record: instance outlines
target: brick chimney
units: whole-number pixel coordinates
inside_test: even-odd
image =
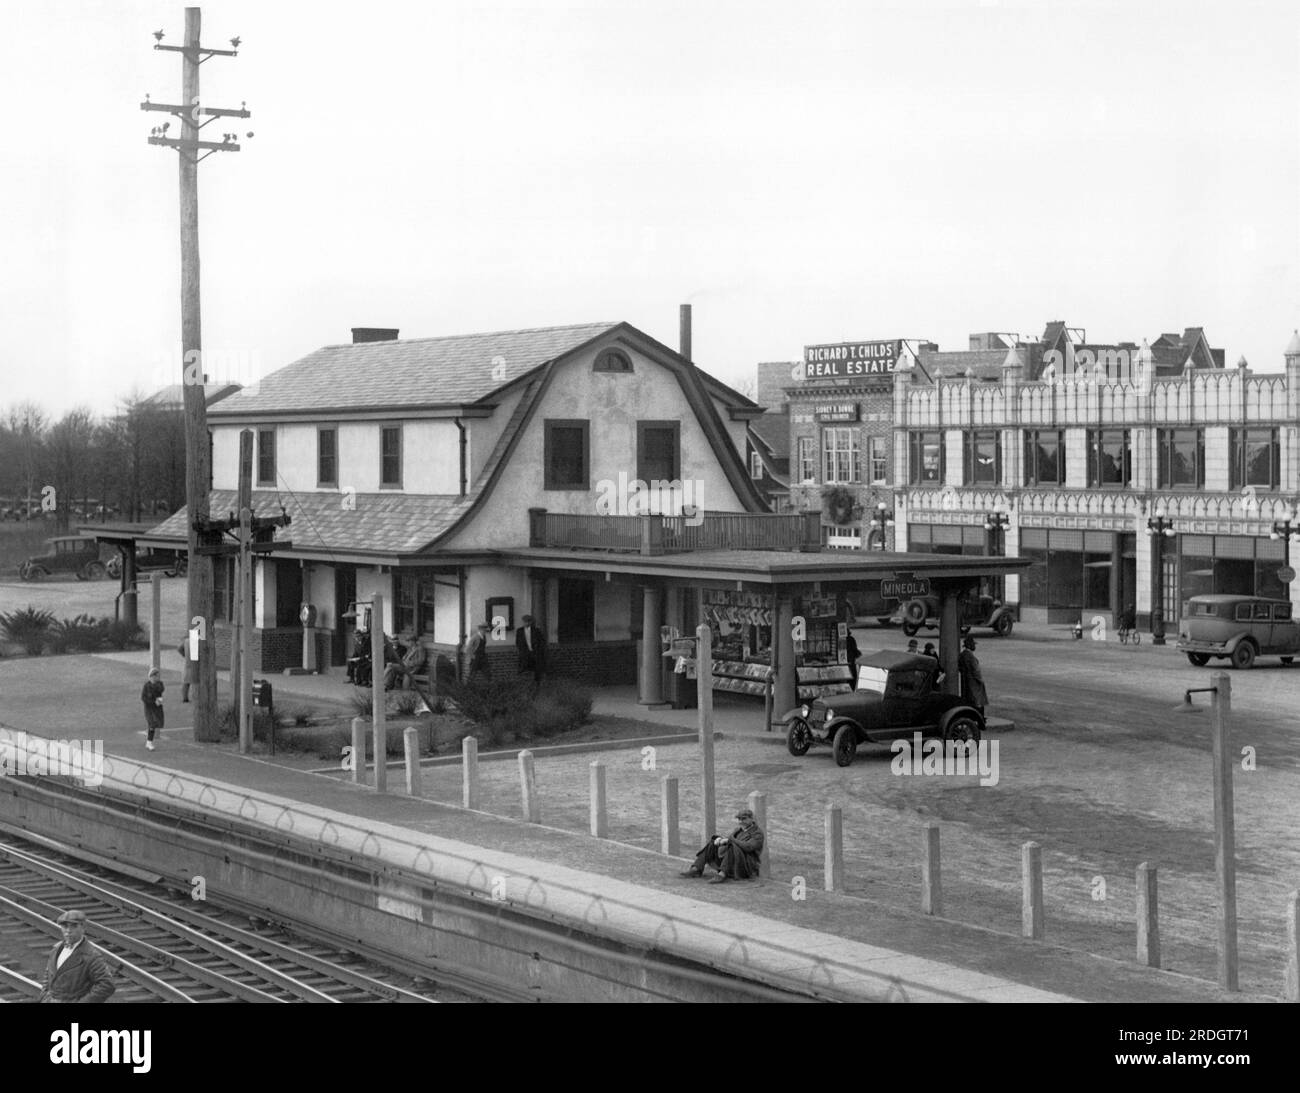
[[[399,328],[353,327],[351,331],[353,344],[357,344],[398,340]]]

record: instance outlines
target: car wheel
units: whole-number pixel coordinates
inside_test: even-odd
[[[107,570],[105,566],[102,562],[96,561],[90,563],[86,566],[85,573],[87,579],[92,580],[101,580],[106,578],[107,574]]]
[[[910,638],[915,636],[919,630],[919,626],[909,621],[903,623],[902,628],[905,635]]]
[[[834,738],[833,749],[837,766],[846,767],[852,764],[856,753],[857,743],[857,728],[851,724],[845,724],[838,729]]]
[[[1005,638],[1010,636],[1013,629],[1014,621],[1010,615],[1003,615],[997,621],[994,627],[996,633],[1000,636]]]
[[[1234,668],[1242,670],[1249,669],[1254,663],[1256,652],[1254,645],[1249,641],[1241,641],[1231,655],[1231,663]]]
[[[28,581],[41,581],[49,574],[42,567],[33,565],[26,565],[20,574],[23,580]]]
[[[811,730],[807,722],[801,719],[797,719],[791,722],[787,736],[787,747],[790,754],[794,756],[802,756],[807,753],[812,743],[813,738]]]
[[[981,733],[979,722],[974,716],[967,714],[961,714],[951,719],[945,726],[943,736],[944,742],[968,742],[974,744],[979,744]]]
[[[906,621],[918,627],[925,621],[926,615],[926,607],[924,603],[918,600],[912,600],[907,603],[903,611],[903,614]]]
[[[106,566],[107,575],[115,579],[120,578],[122,570],[122,562],[120,554],[110,559]]]
[[[1192,666],[1203,667],[1207,665],[1210,659],[1208,654],[1192,652],[1188,652],[1187,657]]]

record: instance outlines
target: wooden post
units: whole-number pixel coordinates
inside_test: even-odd
[[[680,854],[680,838],[678,800],[678,782],[676,776],[666,775],[661,778],[661,852],[667,855],[676,856]]]
[[[244,507],[240,511],[238,570],[240,575],[241,600],[239,610],[241,621],[238,646],[236,653],[240,666],[239,674],[241,682],[236,698],[240,724],[240,752],[246,754],[252,747],[252,688],[251,645],[254,595],[251,551],[252,529],[252,514],[250,508]]]
[[[230,660],[230,678],[232,698],[237,712],[237,718],[242,718],[244,708],[239,702],[244,686],[251,687],[251,681],[244,675],[245,667],[242,654],[245,616],[243,604],[252,599],[252,591],[244,589],[245,571],[241,538],[241,548],[235,564],[233,627]],[[252,508],[252,482],[254,447],[254,434],[250,428],[239,432],[239,461],[237,485],[236,514]],[[244,721],[240,719],[238,723],[242,750],[244,735]],[[228,560],[223,557],[213,563],[226,566]]]
[[[421,796],[422,791],[419,758],[419,730],[414,726],[408,726],[403,732],[406,786],[408,795],[415,797]]]
[[[540,823],[540,812],[536,788],[534,754],[528,750],[521,750],[518,755],[521,784],[523,814],[526,821],[532,823]]]
[[[161,668],[161,584],[162,573],[155,571],[150,575],[151,597],[150,659],[150,668]]]
[[[211,464],[202,353],[197,156],[182,150],[178,153],[180,214],[182,386],[185,442],[188,565],[187,570],[187,618],[201,617],[206,623],[208,640],[200,643],[195,685],[192,690],[195,741],[215,742],[221,738],[216,715],[217,690],[213,632],[214,616],[213,556],[199,554],[199,533],[196,526],[206,524],[210,514]],[[200,102],[200,8],[185,8],[185,50],[183,54],[182,104],[189,106]],[[197,140],[200,134],[194,115],[187,109],[180,112],[182,140]]]
[[[379,792],[386,792],[386,697],[384,687],[385,661],[384,598],[381,593],[375,593],[372,598],[371,624],[372,698],[373,747],[375,766],[375,789]]]
[[[1144,862],[1138,865],[1136,871],[1136,894],[1137,961],[1147,966],[1159,969],[1161,960],[1158,921],[1158,893],[1156,868]]]
[[[716,815],[712,697],[711,627],[707,624],[699,624],[696,629],[697,700],[701,750],[701,824],[699,845],[704,846],[717,834]]]
[[[601,761],[594,761],[589,764],[590,798],[590,833],[597,838],[606,838],[608,834],[606,799],[605,767]]]
[[[1287,958],[1284,989],[1284,998],[1290,1002],[1300,1002],[1300,891],[1293,891],[1288,898],[1286,914],[1287,936]]]
[[[748,807],[754,814],[754,819],[764,836],[762,850],[760,856],[760,867],[759,876],[764,879],[771,876],[769,851],[771,842],[771,835],[768,829],[766,811],[766,796],[764,792],[753,791],[748,796]]]
[[[1045,933],[1044,924],[1041,848],[1039,844],[1033,841],[1022,844],[1022,935],[1027,938],[1042,939]]]
[[[1238,991],[1238,957],[1235,882],[1235,849],[1233,787],[1233,759],[1229,738],[1229,723],[1231,703],[1231,682],[1227,672],[1215,672],[1210,683],[1215,689],[1212,706],[1215,840],[1215,856],[1219,898],[1218,918],[1219,950],[1218,975],[1220,987],[1227,991]]]
[[[477,741],[474,736],[465,736],[462,741],[462,802],[464,808],[477,810],[479,797]]]
[[[843,832],[842,807],[828,803],[825,808],[824,888],[827,891],[843,891],[844,883]]]
[[[351,720],[352,756],[354,763],[352,774],[352,782],[359,784],[364,784],[366,779],[366,728],[364,718],[356,717]]]
[[[941,875],[940,824],[928,822],[923,827],[923,855],[921,909],[924,914],[939,916],[943,914]]]

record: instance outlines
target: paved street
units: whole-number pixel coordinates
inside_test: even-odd
[[[720,695],[717,771],[720,816],[756,789],[767,794],[775,876],[821,886],[822,809],[830,801],[844,807],[849,892],[874,902],[864,909],[864,921],[888,908],[918,906],[920,825],[928,819],[942,822],[947,915],[997,930],[1019,932],[1019,845],[1030,838],[1042,843],[1049,940],[1125,960],[1133,958],[1134,867],[1143,860],[1158,866],[1165,967],[1212,979],[1215,973],[1214,874],[1208,714],[1175,713],[1186,687],[1211,685],[1213,669],[1193,669],[1175,649],[1072,640],[1062,628],[1019,627],[1013,639],[979,638],[979,652],[991,697],[990,712],[1013,720],[1017,728],[999,739],[999,783],[984,788],[974,777],[896,777],[886,747],[863,748],[853,766],[838,769],[825,748],[794,759],[773,736],[763,739],[760,705]],[[1297,728],[1290,711],[1300,688],[1300,669],[1264,664],[1246,672],[1232,672],[1235,750],[1255,748],[1257,769],[1235,775],[1242,988],[1280,994],[1285,898],[1300,882],[1300,849],[1293,833],[1300,809]],[[40,731],[105,736],[109,749],[139,747],[138,669],[103,656],[0,660],[0,723]],[[587,825],[587,764],[596,757],[607,764],[612,838],[647,847],[657,846],[659,777],[670,772],[681,780],[683,843],[694,844],[699,821],[695,749],[690,746],[660,747],[654,772],[643,770],[639,751],[538,758],[544,823],[581,830]],[[509,816],[520,815],[516,763],[483,763],[485,809]],[[426,794],[448,802],[460,799],[458,767],[426,769]],[[906,640],[898,630],[859,630],[861,648],[902,647]],[[187,707],[168,703],[168,740],[185,741]],[[600,704],[627,716],[656,717],[632,705],[625,689]],[[176,679],[176,657],[164,652],[165,679]],[[300,684],[331,691],[331,676]],[[293,680],[275,684],[292,695]],[[692,714],[659,714],[679,721]]]

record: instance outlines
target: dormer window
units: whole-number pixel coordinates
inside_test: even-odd
[[[606,349],[597,356],[593,368],[593,372],[622,373],[631,373],[633,369],[632,363],[627,354],[618,349]]]

